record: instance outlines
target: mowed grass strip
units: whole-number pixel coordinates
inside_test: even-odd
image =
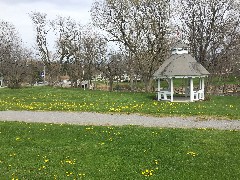
[[[112,127],[83,126],[60,124],[46,124],[10,122],[0,122],[0,143],[1,147],[0,156],[0,179],[107,179],[168,179],[238,179],[240,176],[239,166],[240,162],[240,131],[225,131],[205,129],[174,129],[146,128],[134,126]]]
[[[211,116],[219,118],[240,119],[240,96],[211,96],[211,100],[191,103],[183,103],[159,102],[154,99],[156,95],[155,93],[143,93],[121,92],[115,92],[95,91],[76,89],[53,88],[49,87],[29,87],[31,88],[13,89],[0,89],[0,110],[28,110],[59,111],[77,111],[111,113],[115,112],[118,113],[135,113],[159,116]]]

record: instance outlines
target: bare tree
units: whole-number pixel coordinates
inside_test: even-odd
[[[60,63],[63,63],[64,61],[68,61],[68,59],[70,59],[76,51],[79,51],[79,43],[81,39],[81,29],[82,29],[81,25],[74,20],[69,17],[64,17],[58,16],[56,19],[51,22],[51,24],[56,33],[56,34],[58,37],[56,41],[56,44],[60,61]]]
[[[8,87],[12,88],[16,88],[20,87],[25,78],[27,73],[26,68],[26,60],[28,56],[28,55],[27,51],[23,48],[23,45],[19,36],[14,26],[8,22],[0,21],[0,71],[4,78],[7,83]]]
[[[83,33],[82,46],[82,51],[84,67],[84,79],[87,80],[91,80],[92,79],[94,74],[98,68],[99,63],[103,63],[106,58],[107,47],[107,43],[105,39],[98,33],[92,30],[93,29],[91,25],[88,25],[84,31]]]
[[[103,58],[101,62],[99,62],[98,66],[97,66],[100,71],[104,74],[104,76],[108,78],[109,84],[109,91],[112,91],[113,89],[113,83],[116,76],[117,79],[116,79],[118,82],[118,78],[123,74],[122,68],[123,56],[123,55],[113,50],[112,50],[106,54],[104,60]]]
[[[35,83],[39,82],[43,82],[42,72],[43,66],[42,62],[37,60],[37,59],[32,56],[30,56],[26,63],[27,65],[27,73],[28,71],[26,78],[26,82],[30,84],[32,87]]]
[[[60,65],[61,68],[60,71],[65,74],[69,75],[73,86],[77,87],[77,81],[78,79],[82,79],[83,75],[83,67],[81,51],[82,39],[82,26],[74,20],[69,17],[64,17],[58,16],[56,19],[51,22],[51,24],[56,33],[58,37],[56,41],[56,45],[58,52],[57,52]]]
[[[191,50],[198,62],[205,66],[211,73],[220,75],[226,73],[234,67],[235,61],[233,57],[239,45],[240,21],[240,10],[235,8],[239,6],[239,2],[235,0],[180,0],[178,4],[176,4],[179,8],[180,14],[180,18],[182,22],[183,32],[190,44]]]
[[[33,23],[36,33],[36,42],[38,51],[41,59],[43,63],[46,68],[47,74],[48,74],[48,78],[50,85],[53,84],[54,78],[57,74],[56,62],[52,63],[54,59],[54,55],[49,51],[49,47],[47,39],[47,36],[50,30],[50,23],[47,18],[47,14],[38,12],[30,12],[29,15]]]
[[[169,16],[169,0],[151,0],[147,1],[143,0],[136,1],[128,0],[104,0],[102,1],[96,1],[93,5],[91,10],[91,14],[94,25],[107,32],[110,36],[109,41],[115,41],[123,44],[127,51],[130,51],[135,58],[134,65],[139,71],[145,84],[146,90],[148,90],[151,86],[151,81],[152,75],[158,67],[161,64],[166,53],[166,38]]]

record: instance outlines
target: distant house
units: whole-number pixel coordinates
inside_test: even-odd
[[[60,81],[65,84],[69,82],[70,77],[67,75],[63,76],[60,76]]]

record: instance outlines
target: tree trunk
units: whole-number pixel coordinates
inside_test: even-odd
[[[130,87],[131,91],[134,91],[134,78],[131,72],[130,77]]]
[[[145,92],[152,92],[153,88],[152,83],[153,83],[153,79],[149,77],[144,77],[143,80],[145,88]]]
[[[109,78],[109,90],[110,92],[113,91],[113,78]]]

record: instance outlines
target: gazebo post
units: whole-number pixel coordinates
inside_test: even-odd
[[[202,87],[202,78],[200,76],[199,81],[199,88],[201,91]]]
[[[173,102],[173,78],[171,78],[170,80],[170,84],[171,98],[171,102]]]
[[[193,102],[194,97],[193,88],[193,79],[191,76],[190,81],[190,102]]]
[[[160,78],[158,78],[158,93],[160,90]]]
[[[160,78],[158,78],[158,100],[162,99],[161,98],[160,93],[160,86],[161,88],[160,83]]]
[[[188,88],[189,82],[189,78],[186,78],[185,81],[185,97],[189,96],[188,95]]]
[[[203,93],[202,95],[203,101],[205,99],[205,95],[204,90],[205,89],[204,82],[204,77],[202,77],[201,80],[201,89]]]

